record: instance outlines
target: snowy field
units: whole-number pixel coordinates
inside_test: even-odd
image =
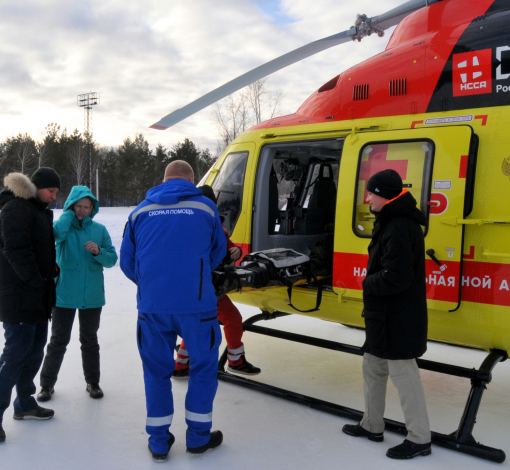
[[[7,436],[6,442],[0,444],[0,470],[7,470],[118,470],[165,468],[223,470],[287,469],[292,470],[367,469],[510,469],[510,458],[502,464],[496,464],[434,446],[432,456],[406,461],[389,460],[385,455],[387,448],[399,444],[403,436],[387,432],[383,444],[347,436],[341,432],[342,426],[350,421],[220,381],[214,406],[213,429],[221,429],[225,442],[218,448],[199,457],[186,455],[185,438],[184,401],[187,381],[173,381],[175,412],[172,428],[176,440],[167,462],[159,465],[153,462],[147,449],[146,416],[142,369],[135,341],[136,320],[135,286],[125,278],[118,265],[105,271],[107,303],[103,311],[100,332],[102,387],[106,396],[100,400],[91,400],[85,390],[76,324],[52,399],[46,406],[55,409],[55,417],[48,421],[14,421],[12,405],[5,413],[3,425]],[[363,409],[361,358],[349,355],[248,333],[244,337],[248,360],[263,369],[258,379],[269,384],[357,409]],[[475,440],[510,453],[510,360],[495,367],[492,382],[485,393],[474,430]],[[456,431],[470,387],[469,380],[426,371],[422,373],[432,429],[445,434]],[[363,344],[364,332],[297,315],[274,320],[267,326],[355,345]],[[486,353],[431,343],[425,358],[478,369]],[[119,250],[124,226],[130,208],[102,208],[96,219],[107,226],[115,246]],[[395,388],[389,383],[385,417],[403,422],[403,418]],[[257,309],[239,305],[244,318],[257,313]],[[55,211],[56,218],[62,211]]]

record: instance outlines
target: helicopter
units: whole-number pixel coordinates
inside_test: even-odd
[[[382,37],[386,29],[397,25],[384,51],[332,78],[312,94],[293,114],[273,118],[249,129],[232,142],[201,182],[212,185],[229,234],[244,254],[282,248],[310,255],[319,247],[329,253],[330,274],[295,287],[292,292],[284,288],[259,289],[229,295],[235,301],[260,308],[262,313],[244,322],[247,331],[359,355],[364,353],[357,347],[259,327],[256,322],[296,313],[295,304],[305,308],[297,313],[362,329],[362,281],[366,274],[367,252],[374,221],[367,199],[366,182],[376,171],[395,169],[427,218],[425,232],[427,298],[430,340],[488,351],[487,357],[478,369],[468,369],[448,364],[418,359],[420,368],[471,379],[472,386],[458,429],[449,435],[432,432],[432,443],[496,462],[504,462],[505,452],[477,443],[472,434],[483,392],[497,364],[507,359],[510,348],[510,250],[508,246],[510,209],[504,197],[510,193],[510,0],[411,0],[380,16],[359,15],[350,29],[292,51],[239,77],[165,117],[150,127],[163,130],[260,78],[328,48],[375,34]],[[221,372],[221,358],[219,378],[314,407],[321,410],[359,420],[363,413]],[[405,434],[405,425],[386,419],[386,428]]]

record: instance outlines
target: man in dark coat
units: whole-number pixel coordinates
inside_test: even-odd
[[[17,397],[14,403],[14,419],[48,419],[54,416],[54,411],[38,406],[33,396],[36,390],[33,380],[42,363],[47,336],[48,322],[52,308],[55,304],[55,245],[52,226],[53,212],[47,208],[48,204],[54,201],[60,188],[60,178],[52,168],[39,168],[30,179],[21,173],[12,173],[6,176],[4,183],[5,187],[0,194],[0,316],[5,332],[5,345],[0,360],[0,441],[5,441],[5,433],[2,428],[3,414],[10,404],[12,389],[16,385]]]
[[[416,199],[403,187],[401,178],[395,170],[384,170],[373,175],[366,184],[371,211],[376,215],[372,239],[368,247],[369,255],[366,278],[363,283],[364,310],[362,315],[365,319],[366,333],[363,363],[365,414],[358,425],[344,425],[343,432],[356,437],[364,437],[377,442],[383,442],[385,398],[388,374],[398,391],[408,433],[407,437],[402,444],[388,450],[387,456],[396,459],[409,459],[419,455],[429,455],[431,451],[431,437],[424,393],[416,360],[427,350],[427,314],[424,236],[421,226],[426,224],[426,218],[416,206]]]

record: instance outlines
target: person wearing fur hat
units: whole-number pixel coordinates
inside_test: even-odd
[[[37,401],[47,401],[51,399],[66,349],[71,337],[72,328],[77,309],[79,310],[80,338],[83,368],[86,384],[86,390],[92,398],[102,398],[104,394],[99,385],[100,373],[100,359],[97,333],[99,328],[101,311],[105,303],[103,268],[109,268],[114,266],[118,258],[109,234],[105,226],[93,220],[94,216],[99,212],[99,202],[87,186],[73,186],[65,203],[63,213],[53,226],[56,241],[57,261],[60,271],[56,289],[57,297],[56,306],[53,310],[51,336],[40,376],[41,390],[37,397]]]
[[[55,284],[56,262],[55,243],[52,226],[53,212],[47,208],[49,203],[53,203],[60,188],[60,177],[52,168],[38,168],[31,179],[21,173],[11,173],[4,178],[4,188],[0,194],[0,320],[4,324],[5,344],[0,360],[0,442],[6,438],[2,425],[4,412],[9,407],[13,387],[16,386],[17,396],[14,402],[14,420],[30,419],[43,420],[52,418],[55,411],[39,407],[33,395],[36,390],[34,378],[42,363],[47,336],[48,324],[52,308],[55,304]]]
[[[415,198],[403,186],[402,179],[396,171],[389,169],[374,174],[367,182],[368,200],[371,212],[376,215],[371,241],[368,247],[369,256],[366,276],[363,282],[363,293],[366,340],[364,346],[363,368],[365,411],[360,424],[343,426],[343,432],[354,437],[367,437],[370,441],[383,442],[385,398],[388,374],[398,391],[408,434],[403,443],[388,450],[386,456],[396,459],[410,459],[420,455],[425,456],[431,454],[431,436],[424,392],[416,359],[424,354],[427,348],[427,314],[424,236],[421,226],[426,224],[426,217],[417,207]]]

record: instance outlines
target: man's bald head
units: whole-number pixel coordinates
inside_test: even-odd
[[[194,173],[192,167],[186,162],[181,160],[177,160],[170,163],[166,168],[163,182],[165,182],[174,179],[181,179],[189,181],[193,183],[194,181]]]

